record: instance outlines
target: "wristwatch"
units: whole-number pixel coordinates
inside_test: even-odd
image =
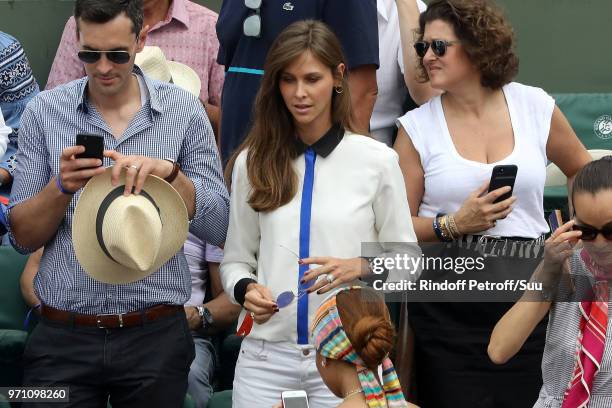
[[[375,272],[376,270],[380,268],[380,266],[378,266],[376,261],[377,257],[367,257],[363,256],[361,258],[367,261],[370,275],[371,274],[379,274],[382,272]]]
[[[170,184],[175,180],[178,175],[180,168],[179,163],[169,158],[163,159],[173,164],[173,168],[171,172],[164,180]]]
[[[206,329],[211,326],[214,322],[214,320],[212,314],[209,309],[202,305],[198,306],[196,306],[197,310],[202,322],[202,329]]]

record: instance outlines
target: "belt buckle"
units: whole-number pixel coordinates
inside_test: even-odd
[[[119,324],[119,328],[123,328],[123,314],[121,313],[119,314],[97,314],[96,317],[96,324],[97,328],[105,329],[110,328],[114,328],[112,327],[107,327],[102,324],[101,318],[105,316],[116,316],[118,320]]]
[[[484,234],[480,236],[478,243],[481,247],[479,252],[485,257],[496,257],[500,256],[495,253],[496,246],[498,242],[507,242],[507,238],[497,235],[486,235]],[[492,244],[491,250],[487,251],[487,244]]]
[[[502,240],[506,238],[499,235],[494,235],[484,234],[480,236],[486,240]]]

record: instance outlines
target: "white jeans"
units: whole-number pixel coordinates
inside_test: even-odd
[[[250,339],[248,337],[243,340],[235,372],[233,387],[233,408],[271,408],[280,401],[282,391],[293,390],[305,390],[308,396],[310,408],[334,408],[343,401],[334,396],[324,383],[317,370],[315,360],[316,353],[312,345],[303,346],[284,342],[270,342],[262,340]]]

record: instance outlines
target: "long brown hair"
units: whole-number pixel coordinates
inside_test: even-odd
[[[225,174],[229,186],[233,165],[241,151],[247,149],[247,173],[251,188],[248,203],[256,211],[272,211],[289,202],[296,195],[298,182],[292,163],[299,153],[295,141],[295,128],[292,115],[286,106],[279,89],[279,82],[282,72],[297,58],[308,51],[322,63],[330,68],[335,79],[339,79],[337,69],[338,65],[345,62],[340,43],[336,36],[324,23],[313,20],[304,20],[292,24],[282,31],[271,46],[264,65],[264,74],[255,101],[253,111],[254,123],[245,140],[229,160]],[[342,78],[342,93],[333,92],[332,101],[332,123],[337,123],[346,129],[352,130],[350,97],[346,71]]]
[[[374,371],[379,366],[392,350],[395,342],[395,329],[390,317],[387,307],[379,293],[367,286],[357,290],[353,289],[338,293],[336,300],[338,311],[345,331],[352,345],[367,367]]]

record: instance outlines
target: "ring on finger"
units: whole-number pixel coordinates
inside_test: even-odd
[[[131,168],[137,171],[139,170],[139,166],[138,166],[134,164],[130,165],[129,164],[128,168]]]
[[[249,313],[252,319],[254,320],[255,319],[255,315],[253,311],[252,311]]]
[[[329,284],[330,284],[335,280],[335,276],[331,273],[326,275],[326,279],[328,283]]]

